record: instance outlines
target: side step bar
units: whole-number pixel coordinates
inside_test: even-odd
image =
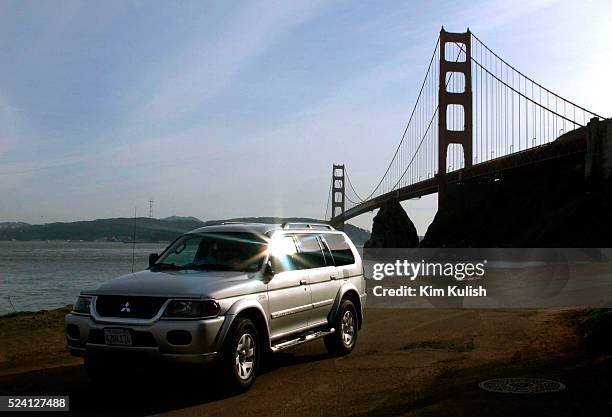
[[[319,331],[307,334],[295,339],[290,340],[279,343],[271,347],[272,352],[277,352],[300,344],[320,338],[335,332],[334,327],[326,331]]]

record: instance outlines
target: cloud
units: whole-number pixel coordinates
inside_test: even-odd
[[[212,38],[204,39],[173,57],[172,72],[165,74],[158,80],[139,87],[145,89],[142,93],[148,96],[127,121],[128,125],[147,126],[151,121],[169,123],[176,119],[189,114],[220,92],[234,79],[251,59],[266,50],[269,46],[306,21],[316,15],[320,1],[274,1],[252,3],[228,23],[225,30]]]
[[[535,14],[540,10],[559,2],[559,0],[514,0],[503,2],[485,2],[490,7],[483,7],[483,4],[477,4],[467,10],[466,12],[459,16],[459,21],[468,22],[469,28],[477,34],[488,32],[492,30],[498,30],[500,26],[524,16],[530,16]]]

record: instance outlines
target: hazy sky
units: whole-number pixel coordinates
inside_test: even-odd
[[[332,162],[345,163],[360,194],[367,194],[381,176],[402,134],[441,25],[455,32],[468,28],[515,66],[554,91],[608,117],[612,114],[612,84],[609,76],[612,60],[610,49],[612,1],[592,1],[275,1],[260,2],[46,1],[0,1],[0,220],[18,220],[36,223],[133,215],[135,205],[140,215],[148,215],[148,199],[155,199],[155,216],[190,215],[205,219],[258,215],[323,217]],[[422,234],[435,212],[435,197],[404,203]],[[356,219],[355,223],[370,228],[372,214]]]

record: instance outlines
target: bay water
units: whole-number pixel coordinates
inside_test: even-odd
[[[155,252],[160,253],[168,243],[136,243],[134,251],[131,243],[112,242],[38,241],[25,242],[13,241],[0,241],[0,315],[16,311],[35,311],[60,307],[73,303],[81,290],[94,288],[108,280],[132,271],[132,260],[134,255],[134,271],[145,269],[148,263],[148,255]]]

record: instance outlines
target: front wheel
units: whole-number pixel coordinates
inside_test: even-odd
[[[329,335],[324,337],[324,343],[327,350],[330,354],[340,356],[348,354],[354,349],[357,340],[358,332],[358,320],[357,311],[354,304],[349,299],[344,299],[341,303],[333,324],[335,332]]]
[[[244,318],[237,318],[236,322],[233,326],[233,331],[229,334],[224,347],[221,360],[221,370],[230,388],[240,391],[245,391],[251,387],[255,380],[259,365],[261,354],[260,350],[259,337],[256,327],[251,320]]]

